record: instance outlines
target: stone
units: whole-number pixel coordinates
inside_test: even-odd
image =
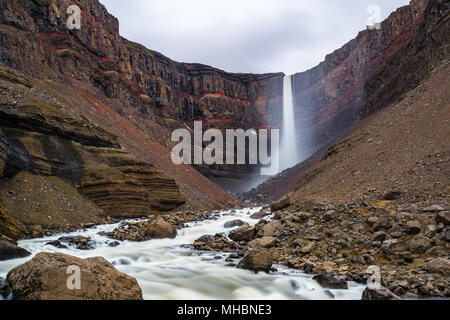
[[[100,257],[83,259],[59,253],[39,253],[31,260],[22,265],[15,268],[8,273],[7,281],[11,287],[14,299],[23,300],[142,300],[143,298],[141,289],[135,279],[116,270],[112,264]],[[71,274],[76,275],[69,267],[79,268],[80,272],[80,290],[69,290],[68,283],[76,285],[76,281],[69,282]]]
[[[450,276],[450,260],[447,258],[438,258],[430,261],[425,264],[424,269],[429,272],[432,273],[436,273],[441,274],[446,276]]]
[[[59,248],[64,248],[65,246],[60,243],[65,243],[69,245],[74,246],[79,250],[91,250],[95,249],[95,247],[96,243],[90,237],[78,236],[74,236],[72,237],[62,237],[57,240],[58,241],[54,241],[50,244],[52,245]]]
[[[4,278],[0,277],[0,301],[2,296],[4,300],[5,299],[9,297],[11,289]]]
[[[450,211],[446,211],[444,212],[440,212],[436,215],[435,219],[438,224],[442,223],[443,224],[447,226],[448,225],[450,225]]]
[[[255,234],[255,228],[250,226],[251,225],[246,224],[230,232],[229,237],[231,239],[234,241],[251,241]]]
[[[249,251],[239,263],[237,268],[249,270],[257,272],[261,271],[269,273],[272,267],[272,257],[270,252],[266,249],[257,249]]]
[[[47,245],[55,247],[61,249],[67,249],[68,247],[60,242],[61,241],[56,240],[55,241],[51,241],[46,243],[45,245]]]
[[[408,243],[408,250],[414,253],[425,253],[431,246],[431,242],[428,238],[424,237],[418,237],[411,239]]]
[[[264,226],[262,230],[263,230],[263,233],[264,237],[272,237],[276,236],[277,233],[282,231],[283,229],[283,228],[282,224],[278,221],[272,221]]]
[[[407,224],[406,232],[411,235],[414,235],[420,233],[422,229],[422,224],[418,221],[408,221]]]
[[[242,220],[237,219],[237,220],[230,221],[225,223],[224,226],[224,228],[232,228],[241,226],[245,224]]]
[[[29,256],[31,253],[24,249],[11,242],[3,240],[0,240],[0,261],[22,258]]]
[[[436,204],[434,205],[433,205],[429,207],[424,208],[423,211],[424,212],[437,212],[446,211],[446,209],[440,205]]]
[[[261,238],[253,240],[249,243],[249,247],[254,248],[252,249],[266,248],[270,248],[275,247],[277,243],[277,239],[272,237],[264,237],[262,238]]]
[[[368,286],[364,291],[362,296],[362,300],[403,300],[398,296],[396,295],[385,287],[381,286],[379,288],[371,287],[373,286]]]
[[[261,210],[261,211],[254,214],[250,216],[250,218],[255,219],[261,219],[265,217],[270,215],[271,213],[269,211],[265,210]]]
[[[385,232],[381,231],[380,231],[378,233],[377,231],[374,235],[373,234],[372,241],[377,242],[382,242],[387,238],[387,234]]]
[[[402,193],[401,191],[395,190],[394,191],[390,191],[385,193],[382,199],[382,200],[386,200],[390,201],[397,200],[401,197]]]
[[[338,276],[326,273],[322,273],[313,277],[313,280],[315,280],[323,287],[329,289],[348,289],[348,285],[346,281],[342,278]]]
[[[273,212],[274,212],[282,210],[290,206],[291,205],[290,198],[286,196],[287,197],[285,197],[278,201],[273,203],[271,206],[272,213]]]
[[[176,236],[176,231],[172,225],[160,217],[158,217],[158,218],[152,221],[148,224],[146,228],[145,233],[146,236],[151,238],[152,239],[163,239],[167,238],[174,239]]]
[[[316,244],[314,243],[316,242],[309,242],[301,248],[300,251],[302,254],[306,254],[311,253],[314,249]]]

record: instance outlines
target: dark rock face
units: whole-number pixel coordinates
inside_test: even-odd
[[[371,288],[367,287],[363,293],[362,300],[403,300],[389,290],[381,286],[382,287],[378,289],[376,288]]]
[[[320,274],[313,277],[313,280],[316,280],[322,287],[330,289],[348,289],[348,285],[346,281],[342,278],[337,276],[325,273]]]
[[[31,253],[24,249],[19,247],[13,243],[8,241],[0,240],[0,261],[13,259],[22,258],[29,256]]]

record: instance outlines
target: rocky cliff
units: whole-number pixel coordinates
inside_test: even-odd
[[[119,34],[119,23],[97,0],[81,1],[55,0],[3,0],[0,4],[2,11],[0,15],[0,41],[2,63],[39,79],[49,79],[72,88],[89,103],[102,110],[110,119],[111,131],[118,135],[122,145],[129,142],[123,138],[130,133],[131,125],[162,150],[173,145],[169,140],[172,129],[193,127],[193,120],[202,120],[205,128],[271,128],[280,126],[282,115],[282,74],[232,74],[205,65],[178,63],[156,52],[122,38]],[[298,136],[310,154],[321,148],[326,148],[346,135],[363,119],[397,99],[420,82],[424,76],[448,56],[449,45],[448,2],[441,0],[413,0],[410,5],[400,8],[381,24],[381,29],[361,31],[355,39],[330,55],[317,67],[293,76]],[[200,171],[229,189],[236,192],[236,184],[249,180],[255,166],[196,166]],[[66,9],[71,4],[77,4],[82,10],[82,25],[80,30],[68,30]],[[146,159],[166,171],[174,171],[172,176],[187,192],[200,178],[191,179],[189,187],[178,177],[180,170],[167,167],[165,162],[146,152]],[[140,157],[144,156],[139,148],[129,145],[127,150]],[[47,90],[62,89],[51,87],[45,83]],[[116,128],[119,121],[122,128]],[[98,124],[105,119],[97,119]]]

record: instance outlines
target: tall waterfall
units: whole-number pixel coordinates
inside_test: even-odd
[[[294,110],[293,100],[292,79],[292,75],[284,76],[283,87],[283,121],[282,136],[280,150],[280,172],[291,167],[295,166],[299,161],[299,156],[297,146],[296,128]]]

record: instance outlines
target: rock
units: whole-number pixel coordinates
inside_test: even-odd
[[[362,300],[403,300],[398,296],[396,295],[386,288],[382,286],[379,287],[381,288],[376,288],[369,286],[364,290],[362,297]]]
[[[383,216],[383,217],[378,220],[378,221],[374,226],[374,231],[385,230],[389,230],[393,225],[393,221],[391,217],[387,216]]]
[[[0,299],[2,296],[5,300],[9,295],[11,290],[9,286],[4,278],[0,277]]]
[[[429,249],[431,246],[431,242],[428,238],[424,237],[418,237],[414,238],[408,242],[408,250],[414,253],[425,253],[427,249]]]
[[[367,222],[370,227],[374,227],[375,225],[379,220],[377,217],[369,217],[367,220]]]
[[[450,260],[447,258],[438,258],[430,261],[425,264],[424,269],[429,272],[432,273],[436,273],[441,274],[446,276],[450,276]]]
[[[314,250],[315,246],[315,242],[309,242],[301,248],[300,251],[302,254],[306,254],[310,253]]]
[[[227,222],[224,224],[224,228],[232,228],[241,226],[245,224],[243,221],[238,219],[239,220],[235,220]]]
[[[260,212],[254,214],[249,218],[256,219],[261,219],[265,217],[270,215],[271,214],[270,212],[265,210],[261,210]]]
[[[229,241],[226,237],[219,235],[211,236],[213,235],[205,235],[196,240],[193,245],[196,250],[205,251],[215,251],[230,252],[237,248],[236,244]]]
[[[401,197],[402,193],[403,192],[399,191],[395,190],[397,191],[392,191],[385,193],[382,199],[382,200],[386,200],[390,201],[397,200]]]
[[[407,224],[406,232],[409,234],[414,235],[420,233],[422,229],[422,225],[420,222],[416,221],[408,221]]]
[[[346,281],[342,278],[338,276],[326,273],[322,273],[313,277],[313,280],[316,280],[322,287],[330,289],[348,289],[348,285]]]
[[[381,231],[380,231],[378,233],[377,231],[374,235],[373,234],[372,241],[377,242],[382,242],[387,238],[387,234],[385,232]]]
[[[24,249],[11,242],[2,240],[0,240],[0,261],[8,260],[27,257],[27,256],[31,255],[31,253]]]
[[[116,270],[113,265],[101,257],[82,259],[59,253],[39,253],[33,259],[22,265],[13,269],[8,273],[7,280],[11,287],[15,299],[22,300],[143,300],[142,292],[136,280],[131,277]],[[71,281],[71,277],[75,278],[76,273],[68,268],[71,267],[80,269],[80,289],[69,290],[68,284],[76,285],[76,281]]]
[[[159,217],[147,224],[145,231],[145,235],[150,238],[153,239],[163,239],[167,238],[174,239],[176,236],[176,231],[172,225],[164,220],[163,218]]]
[[[49,245],[57,248],[63,249],[67,249],[68,247],[60,242],[61,241],[56,240],[55,241],[51,241],[45,244],[45,245]]]
[[[95,241],[93,241],[90,237],[78,236],[75,236],[71,237],[63,237],[59,238],[57,242],[52,242],[56,245],[58,245],[58,242],[66,243],[72,246],[74,246],[79,250],[91,250],[95,249]],[[60,248],[64,246],[60,244]]]
[[[441,212],[436,215],[435,219],[438,224],[442,223],[447,226],[448,225],[450,225],[450,211],[444,211],[446,212]]]
[[[251,241],[254,236],[255,232],[255,228],[247,224],[242,226],[237,229],[231,231],[229,237],[231,239],[234,241]]]
[[[273,203],[271,206],[272,213],[273,212],[274,212],[282,210],[290,206],[291,205],[290,198],[287,196],[278,201]]]
[[[433,205],[429,207],[424,208],[423,211],[424,212],[438,212],[445,211],[447,210],[440,205],[436,204],[434,205]]]
[[[249,247],[254,248],[252,249],[269,248],[275,247],[277,243],[277,239],[272,237],[264,237],[262,238],[256,239],[252,241],[249,243]]]
[[[263,233],[264,237],[272,237],[276,236],[276,233],[282,231],[283,229],[283,227],[279,221],[272,221],[264,226],[262,230],[263,230]]]
[[[237,267],[241,269],[251,270],[257,272],[262,271],[268,273],[270,272],[272,265],[272,260],[271,253],[266,249],[257,249],[249,251],[239,263]]]

